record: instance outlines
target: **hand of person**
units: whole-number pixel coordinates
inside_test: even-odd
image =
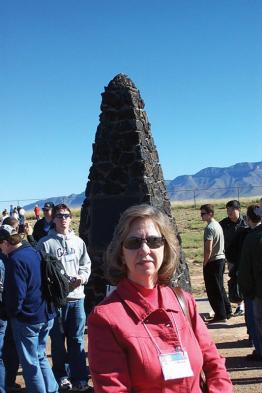
[[[77,277],[71,277],[70,283],[70,287],[74,289],[80,286],[81,284],[82,286],[82,278],[79,276],[75,276]]]
[[[24,233],[28,236],[32,235],[33,231],[33,230],[32,226],[28,223],[26,222],[24,225]]]

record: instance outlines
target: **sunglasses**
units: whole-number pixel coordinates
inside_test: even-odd
[[[124,248],[131,250],[136,250],[140,248],[144,242],[147,244],[150,249],[155,249],[159,248],[164,245],[164,241],[165,241],[164,237],[149,236],[145,238],[131,237],[126,239],[123,243]]]
[[[205,212],[201,212],[200,215],[203,216],[209,213]]]
[[[55,215],[56,218],[61,219],[66,219],[70,217],[70,214],[65,214],[59,213]]]

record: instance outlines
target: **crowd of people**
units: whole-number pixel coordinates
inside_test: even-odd
[[[214,217],[214,207],[210,204],[205,204],[200,207],[200,213],[201,217],[207,224],[204,230],[204,251],[203,272],[206,290],[209,302],[214,312],[214,316],[206,321],[210,324],[215,323],[223,323],[233,316],[239,316],[244,315],[247,327],[247,332],[249,336],[249,344],[254,346],[254,351],[246,356],[246,360],[257,361],[262,361],[262,241],[262,198],[259,205],[248,205],[245,217],[241,214],[239,201],[235,200],[231,200],[226,204],[227,216],[219,224]],[[229,298],[224,287],[224,275],[226,261],[230,277],[228,290]],[[238,305],[233,315],[230,300]]]
[[[2,211],[1,224],[2,225],[7,217],[11,217],[15,218],[18,222],[18,231],[19,233],[23,233],[24,231],[24,227],[26,218],[25,215],[25,211],[23,207],[19,206],[16,207],[12,205],[10,205],[9,213],[7,209],[5,209]]]
[[[84,309],[84,286],[88,281],[91,270],[91,263],[83,240],[76,236],[70,227],[71,219],[71,211],[69,207],[63,204],[55,205],[50,202],[44,204],[43,211],[44,217],[36,221],[33,229],[27,224],[23,226],[26,239],[22,239],[19,229],[19,220],[11,214],[5,218],[0,229],[0,249],[2,296],[0,308],[0,392],[13,391],[19,389],[19,385],[15,382],[18,369],[20,363],[22,367],[26,390],[33,393],[48,393],[71,389],[77,391],[88,391],[88,371],[84,346],[84,334],[86,322],[86,317]],[[60,259],[67,274],[70,278],[70,291],[65,306],[58,310],[48,303],[43,290],[42,279],[40,249]],[[52,370],[45,352],[49,333],[51,338]]]
[[[153,393],[179,391],[191,393],[200,393],[205,387],[214,393],[232,393],[232,386],[225,364],[209,334],[207,324],[224,323],[233,316],[231,304],[224,286],[224,276],[226,261],[236,297],[236,316],[245,315],[248,333],[255,349],[247,358],[251,360],[262,360],[262,267],[262,204],[249,206],[245,217],[241,215],[239,201],[233,200],[226,203],[227,217],[218,223],[214,217],[214,207],[208,203],[200,207],[201,219],[207,223],[204,232],[203,273],[208,298],[214,313],[213,317],[205,321],[198,314],[195,301],[191,295],[183,291],[179,294],[170,287],[170,281],[176,269],[179,252],[179,246],[170,218],[154,207],[144,204],[129,207],[121,216],[105,255],[106,277],[116,289],[90,312],[87,322],[84,304],[84,287],[88,282],[91,270],[91,262],[84,242],[71,228],[72,213],[68,205],[46,202],[42,209],[43,218],[37,205],[34,210],[36,222],[33,228],[24,220],[23,224],[14,213],[14,207],[4,214],[0,230],[0,393],[15,391],[21,387],[15,382],[20,363],[22,368],[26,389],[29,393],[51,393],[63,390],[86,391],[90,390],[88,382],[90,372],[95,392],[124,392]],[[64,304],[59,310],[47,301],[43,288],[41,268],[41,251],[60,260],[67,275],[70,279],[70,291]],[[46,355],[46,347],[49,335],[51,342],[52,369]],[[84,334],[88,323],[88,369],[84,343]]]

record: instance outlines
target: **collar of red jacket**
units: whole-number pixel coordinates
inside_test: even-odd
[[[121,298],[122,302],[126,304],[133,312],[140,321],[143,321],[148,318],[151,314],[155,313],[171,311],[176,313],[182,310],[181,309],[175,295],[172,289],[167,286],[157,285],[157,289],[160,294],[160,308],[156,310],[129,281],[128,279],[124,279],[120,281],[117,287],[116,294]]]

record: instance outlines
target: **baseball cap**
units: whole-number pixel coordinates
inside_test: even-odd
[[[54,207],[54,203],[52,202],[46,202],[44,205],[43,209],[48,210],[53,208]]]
[[[238,200],[231,200],[227,202],[226,207],[227,208],[240,209],[240,204]]]
[[[12,226],[8,225],[2,225],[0,228],[0,241],[7,240],[13,235],[18,233],[17,232]]]

